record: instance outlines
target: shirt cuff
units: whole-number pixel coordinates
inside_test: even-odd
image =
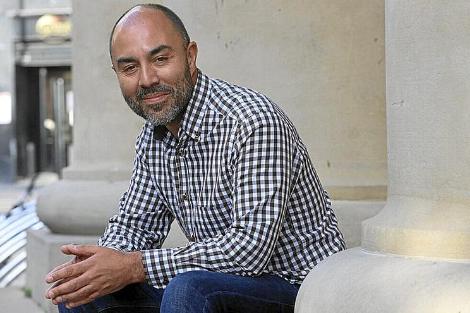
[[[146,276],[147,282],[157,288],[165,288],[173,276],[174,277],[176,274],[176,266],[175,261],[173,255],[173,249],[156,249],[154,250],[145,250],[141,251],[142,255],[142,261],[144,268]]]

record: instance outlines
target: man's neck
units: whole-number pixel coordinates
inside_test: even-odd
[[[178,133],[181,126],[182,120],[180,119],[173,121],[166,125],[164,126],[168,129],[175,139],[178,139]]]

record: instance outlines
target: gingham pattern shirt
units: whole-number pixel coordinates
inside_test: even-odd
[[[118,214],[111,218],[104,234],[98,244],[125,251],[141,250],[148,283],[163,289],[176,274],[192,270],[205,270],[251,276],[267,273],[275,274],[293,283],[299,284],[316,264],[328,256],[344,249],[344,242],[327,194],[321,186],[306,149],[293,125],[279,107],[265,96],[251,90],[210,78],[199,72],[197,82],[183,119],[177,140],[163,128],[146,123],[137,140],[133,174],[129,187],[121,199]],[[175,217],[189,241],[185,247],[160,248]]]

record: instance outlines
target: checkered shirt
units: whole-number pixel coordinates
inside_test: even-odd
[[[133,173],[129,187],[120,200],[119,213],[110,219],[105,233],[99,240],[99,245],[126,251],[141,250],[148,283],[163,289],[176,274],[193,270],[204,270],[252,276],[268,273],[280,276],[290,282],[299,284],[316,264],[327,257],[345,248],[328,195],[324,190],[314,169],[306,149],[293,125],[277,105],[263,95],[248,89],[210,78],[199,72],[197,82],[176,139],[164,128],[146,123],[137,139]],[[175,218],[189,241],[186,246],[174,248],[160,248]]]

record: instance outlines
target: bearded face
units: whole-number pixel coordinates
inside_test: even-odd
[[[117,23],[111,41],[111,56],[114,69],[117,75],[123,97],[133,111],[154,125],[167,127],[173,134],[178,128],[178,123],[181,119],[191,98],[197,75],[196,59],[197,55],[197,46],[195,42],[187,42],[171,20],[160,11],[140,7],[136,7]]]
[[[124,96],[125,101],[134,112],[156,126],[163,126],[168,124],[181,118],[192,95],[193,87],[188,66],[187,65],[184,75],[172,86],[164,84],[160,84],[148,87],[139,87],[139,88],[135,97]],[[144,101],[147,99],[152,99],[151,96],[160,94],[163,95],[162,100],[148,103],[150,101]]]

